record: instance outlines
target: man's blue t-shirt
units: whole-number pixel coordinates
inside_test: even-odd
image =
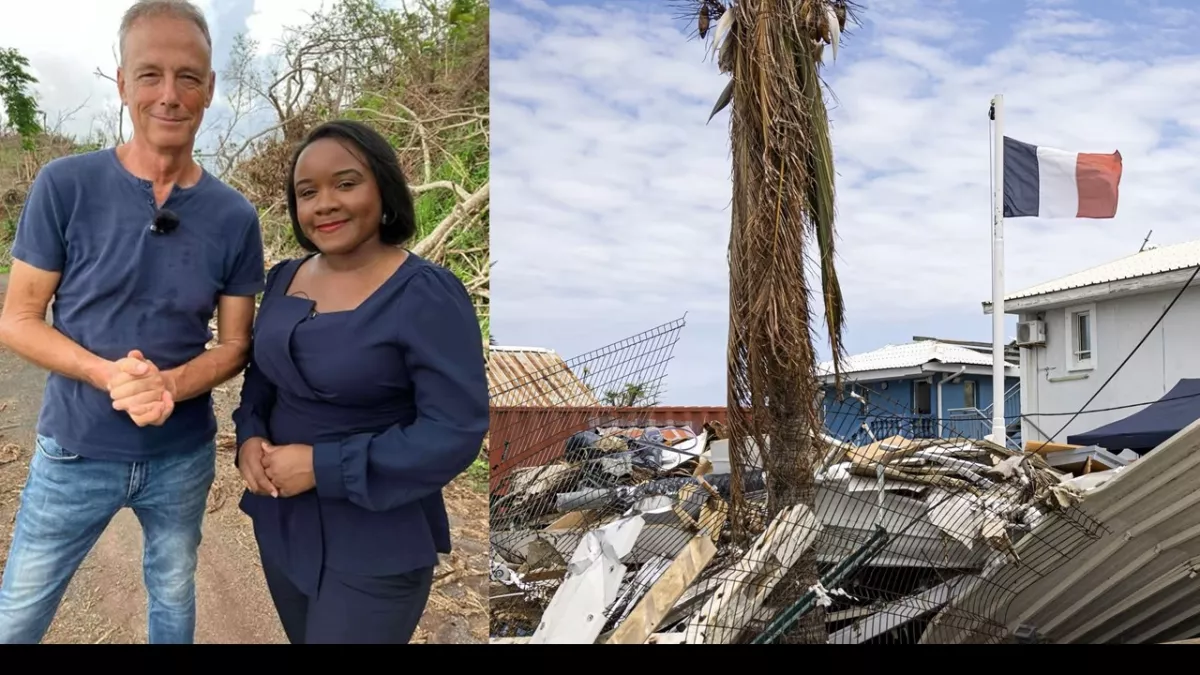
[[[242,195],[205,171],[198,184],[186,189],[177,187],[162,206],[179,216],[179,226],[170,234],[155,234],[149,229],[157,211],[151,182],[135,177],[120,163],[113,148],[53,160],[39,171],[20,217],[12,256],[39,269],[63,273],[52,308],[54,327],[88,351],[108,360],[118,360],[137,348],[162,371],[177,367],[202,354],[212,335],[209,326],[220,295],[253,296],[262,290],[265,276],[261,232],[255,208]],[[163,427],[138,427],[124,411],[113,410],[109,393],[52,372],[48,378],[37,433],[54,438],[66,451],[95,459],[138,461],[173,452],[197,449],[214,438],[217,429],[210,393],[177,404]]]

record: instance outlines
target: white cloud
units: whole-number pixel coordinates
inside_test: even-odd
[[[254,9],[246,24],[249,37],[259,43],[259,54],[270,53],[283,36],[283,29],[308,24],[313,13],[330,7],[333,3],[329,0],[254,0]]]
[[[702,332],[722,334],[727,297],[725,274],[729,173],[724,123],[702,124],[722,81],[702,59],[700,44],[685,42],[665,15],[650,20],[629,10],[568,7],[553,10],[560,23],[550,31],[537,26],[545,17],[522,18],[494,8],[492,21],[493,227],[492,235],[494,331],[500,341],[546,344],[569,356],[625,337],[690,312],[679,348],[680,358],[670,367],[670,400],[687,400],[679,367],[709,366],[713,355],[708,343],[697,340],[697,325],[709,324]],[[723,363],[714,372],[698,372],[700,389],[723,388]],[[523,50],[515,59],[502,57],[513,46]]]
[[[1148,230],[1159,245],[1194,238],[1200,176],[1200,57],[1191,41],[1196,13],[1165,3],[1111,7],[1100,17],[1091,3],[1029,3],[1001,19],[969,15],[976,3],[868,2],[865,27],[851,36],[826,74],[838,101],[832,112],[838,183],[840,276],[848,300],[850,349],[862,351],[920,334],[988,340],[990,323],[979,304],[990,297],[988,100],[994,93],[1006,94],[1007,136],[1069,150],[1122,153],[1125,161],[1119,216],[1113,221],[1007,221],[1007,287],[1012,290],[1137,251]],[[684,402],[723,403],[729,184],[728,111],[704,125],[713,100],[726,82],[670,13],[624,2],[600,7],[521,2],[493,8],[493,258],[493,329],[501,341],[544,344],[571,355],[692,310],[683,338],[697,346],[670,367],[672,398]]]

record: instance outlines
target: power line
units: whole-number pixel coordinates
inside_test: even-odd
[[[1159,325],[1169,312],[1200,271],[1200,266],[1195,266],[1191,275],[1168,305],[1164,309],[1158,318],[1121,363],[1088,400],[1059,431],[1052,435],[1032,452],[1038,452],[1048,444],[1052,442],[1071,424],[1116,376]]]
[[[1048,417],[1063,416],[1077,414],[1087,414],[1116,411],[1137,407],[1151,405],[1155,403],[1179,400],[1185,400],[1200,397],[1200,393],[1183,395],[1135,403],[1083,411],[1069,412],[1020,414],[1019,417]]]
[[[1140,402],[1086,410],[1055,412],[1021,413],[1016,416],[1023,418],[1046,417],[1056,417],[1081,414],[1090,414],[1116,411],[1173,401],[1200,398],[1200,392],[1190,394],[1147,400]],[[902,418],[911,416],[900,413],[890,412],[880,406],[879,409],[886,411],[882,416]],[[957,421],[975,418],[962,418],[948,417],[939,419]],[[883,396],[887,401],[895,403],[898,399]],[[879,392],[871,390],[871,396],[882,396]]]

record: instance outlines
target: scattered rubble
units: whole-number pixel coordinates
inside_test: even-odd
[[[1136,644],[1172,642],[1200,636],[1200,423],[1195,420],[1137,460],[1110,471],[1092,471],[1067,479],[1065,483],[1087,494],[1082,510],[1104,526],[1092,536],[1065,543],[1063,534],[1078,526],[1077,519],[1056,513],[1039,523],[1033,532],[1014,546],[1023,564],[1003,559],[980,574],[978,584],[946,605],[944,613],[970,606],[974,620],[934,626],[922,637],[925,643],[942,644],[987,642],[1010,634],[1025,642],[1068,644]],[[1002,594],[986,592],[989,585],[1008,589]]]
[[[862,643],[920,628],[908,641],[916,642],[934,614],[944,626],[958,621],[944,609],[957,597],[976,588],[986,568],[1021,564],[1021,542],[1051,516],[1073,509],[1099,479],[1081,481],[1052,468],[1043,455],[1013,451],[985,441],[889,438],[858,447],[829,437],[813,503],[791,505],[768,518],[765,474],[754,447],[739,482],[748,510],[735,517],[729,510],[734,485],[725,430],[711,423],[698,431],[687,427],[596,428],[569,437],[563,459],[554,465],[515,469],[492,498],[492,642],[650,644],[730,643],[774,640],[815,607],[822,608],[830,643]],[[803,588],[783,581],[807,557],[821,568],[820,582]]]

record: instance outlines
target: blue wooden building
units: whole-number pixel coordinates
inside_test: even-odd
[[[840,439],[860,443],[869,442],[871,435],[878,439],[899,435],[910,438],[944,438],[963,437],[980,439],[990,433],[993,401],[991,344],[915,337],[911,343],[890,345],[868,352],[851,356],[842,362],[842,391],[840,396],[833,385],[832,362],[821,363],[819,373],[824,383],[822,409],[828,433]],[[1004,396],[1004,411],[1011,441],[1019,442],[1020,402],[1019,354],[1014,343],[1006,349],[1006,376]],[[864,424],[869,426],[871,434],[865,432]]]

